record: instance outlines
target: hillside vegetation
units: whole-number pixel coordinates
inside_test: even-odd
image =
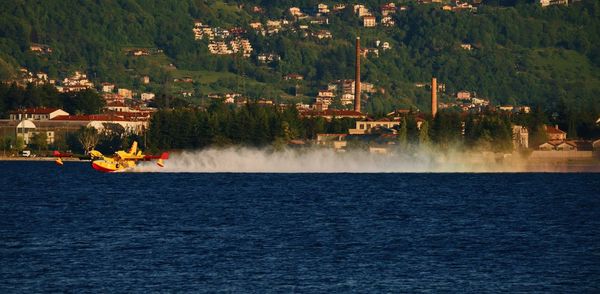
[[[300,88],[299,99],[306,99],[333,80],[353,77],[354,50],[353,43],[356,36],[361,35],[363,47],[374,47],[377,40],[390,43],[392,49],[380,53],[379,57],[368,57],[363,63],[363,79],[385,89],[385,93],[372,96],[365,110],[373,113],[382,113],[396,107],[428,108],[427,91],[413,84],[427,82],[433,75],[445,84],[447,96],[464,89],[497,103],[540,105],[550,112],[568,113],[580,120],[593,120],[600,112],[600,3],[595,0],[582,1],[568,7],[540,7],[532,2],[503,7],[497,4],[516,4],[524,1],[484,1],[476,13],[443,11],[439,5],[420,5],[408,2],[409,9],[394,14],[394,27],[362,28],[360,19],[349,9],[328,16],[330,25],[310,25],[310,32],[324,29],[332,31],[333,39],[320,40],[289,30],[273,35],[261,36],[249,28],[249,22],[271,19],[291,18],[286,10],[293,5],[307,11],[316,9],[317,1],[212,1],[190,0],[171,1],[141,0],[102,1],[78,0],[15,1],[3,0],[0,4],[3,8],[0,12],[0,79],[7,79],[15,75],[19,67],[25,67],[34,72],[43,71],[55,78],[63,77],[75,70],[84,70],[97,82],[110,81],[122,86],[173,95],[182,87],[172,82],[173,77],[192,76],[195,82],[189,86],[198,97],[214,92],[243,91],[249,96],[274,98],[291,97]],[[195,18],[212,27],[230,28],[238,25],[248,30],[247,37],[255,48],[251,58],[210,55],[206,40],[195,41],[192,31]],[[159,48],[162,53],[146,57],[135,58],[125,54],[129,48]],[[261,66],[255,58],[258,53],[277,53],[282,60]],[[298,72],[306,78],[298,87],[293,83],[283,81],[282,75]],[[28,49],[32,43],[49,45],[53,51],[49,54],[35,54]],[[379,7],[387,1],[363,1],[380,20]],[[153,82],[149,85],[139,85],[140,75],[149,75]],[[251,11],[254,4],[263,7],[264,14]],[[472,44],[474,50],[463,50],[459,44]]]

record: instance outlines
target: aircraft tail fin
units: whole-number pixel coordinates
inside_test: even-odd
[[[157,162],[157,165],[160,167],[164,167],[164,161],[162,160],[165,160],[169,158],[169,153],[167,152],[163,152],[160,156]]]
[[[89,153],[89,154],[92,159],[96,158],[100,158],[104,157],[102,153],[96,150],[91,150]]]
[[[132,145],[129,151],[130,154],[135,154],[133,155],[137,154],[137,149],[138,145],[137,141],[134,141],[132,144]]]

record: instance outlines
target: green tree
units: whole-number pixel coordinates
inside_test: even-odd
[[[429,146],[430,142],[429,131],[429,125],[428,121],[423,121],[419,130],[419,145],[425,147],[425,146]]]
[[[15,140],[15,143],[13,147],[15,150],[20,151],[26,148],[26,145],[24,140],[22,136],[17,136]]]
[[[567,137],[570,139],[577,139],[578,137],[577,129],[575,119],[575,117],[570,117],[568,124]]]
[[[406,148],[407,144],[407,133],[408,135],[407,121],[405,117],[403,117],[400,124],[397,135],[398,143],[399,147],[403,149]]]
[[[78,130],[77,138],[79,142],[83,148],[86,154],[90,152],[98,143],[100,139],[100,137],[96,129],[92,127],[81,127],[79,131]]]
[[[38,152],[42,151],[43,150],[47,150],[48,145],[47,140],[47,136],[45,132],[35,132],[31,138],[30,146],[31,144],[32,148],[36,148]]]
[[[8,136],[4,137],[3,137],[1,141],[3,153],[3,156],[6,156],[6,151],[10,151],[11,148],[14,140],[13,139],[12,137]]]
[[[531,115],[529,121],[528,125],[529,137],[529,146],[532,148],[536,148],[540,145],[548,140],[548,136],[547,135],[545,126],[547,121],[547,117],[543,110],[542,110],[541,106],[537,106]]]
[[[458,113],[453,111],[440,111],[436,116],[433,121],[432,133],[433,141],[437,144],[443,148],[446,148],[461,141],[462,139],[462,122]]]
[[[415,115],[411,114],[410,114],[407,119],[407,140],[409,144],[417,144],[419,141],[419,130],[417,127],[417,121]]]
[[[126,132],[125,128],[121,125],[116,123],[103,123],[103,129],[101,133],[98,133],[98,140],[93,148],[103,153],[110,154],[123,149],[128,148],[131,142],[127,142]]]

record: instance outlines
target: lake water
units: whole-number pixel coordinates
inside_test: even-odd
[[[600,292],[600,174],[523,173],[519,174],[391,173],[350,174],[336,173],[287,174],[251,173],[133,173],[103,174],[93,171],[88,164],[70,163],[59,169],[50,162],[0,162],[0,292],[244,292],[355,292],[366,293],[389,292],[511,292],[596,293]]]

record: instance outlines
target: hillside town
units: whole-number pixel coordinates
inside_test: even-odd
[[[399,132],[409,115],[415,115],[417,131],[420,131],[424,124],[439,111],[450,108],[465,114],[497,112],[507,114],[529,114],[532,109],[528,106],[514,106],[510,105],[496,106],[468,91],[461,91],[457,93],[454,101],[445,103],[437,102],[438,93],[442,88],[435,78],[427,85],[431,92],[431,110],[423,112],[417,109],[398,109],[381,117],[374,117],[366,113],[362,113],[355,103],[360,103],[361,96],[366,98],[371,93],[382,90],[369,83],[357,83],[353,80],[340,80],[330,83],[327,89],[321,90],[312,105],[299,104],[295,105],[301,118],[308,119],[320,117],[328,121],[339,119],[353,119],[355,128],[350,128],[347,133],[320,133],[312,140],[290,140],[289,145],[312,145],[344,152],[351,143],[362,142],[367,145],[370,152],[386,154],[397,148]],[[71,114],[61,109],[41,107],[27,108],[11,111],[8,118],[0,120],[0,138],[13,138],[12,142],[22,142],[21,149],[27,149],[29,145],[38,145],[42,139],[46,149],[59,146],[56,139],[78,134],[82,128],[92,128],[99,133],[117,132],[122,135],[131,135],[144,136],[149,127],[152,116],[158,109],[146,106],[154,97],[134,94],[128,89],[118,88],[112,83],[102,83],[97,89],[81,72],[76,72],[73,76],[65,78],[57,87],[61,92],[78,91],[89,89],[100,92],[105,102],[102,113],[94,114]],[[513,151],[531,150],[530,159],[583,159],[596,157],[600,151],[600,141],[572,140],[567,138],[567,133],[555,125],[544,125],[547,141],[535,146],[530,145],[529,130],[524,126],[514,124],[511,126]],[[210,98],[226,104],[232,104],[239,108],[251,103],[264,107],[277,107],[284,109],[291,106],[285,104],[277,105],[273,101],[264,99],[251,102],[240,94],[233,93]],[[43,82],[55,85],[42,75],[35,75],[23,72],[30,83]],[[342,98],[342,105],[354,108],[348,110],[328,108],[338,93]],[[464,135],[466,126],[463,121],[461,131]]]
[[[330,121],[338,119],[353,119],[354,128],[349,128],[346,133],[319,133],[315,137],[290,140],[290,144],[314,145],[344,151],[350,142],[365,141],[371,152],[387,153],[397,145],[401,129],[409,116],[416,118],[416,131],[422,131],[424,123],[431,122],[439,111],[452,111],[464,117],[475,114],[484,117],[491,112],[508,116],[532,113],[532,107],[528,105],[494,105],[488,98],[479,96],[475,91],[463,89],[450,94],[443,82],[438,84],[435,78],[428,82],[415,83],[413,87],[431,92],[431,109],[422,110],[415,107],[399,108],[384,115],[377,115],[360,111],[373,95],[383,95],[387,91],[376,82],[361,81],[360,65],[361,59],[378,58],[387,51],[394,50],[389,40],[377,40],[363,48],[358,37],[355,46],[356,60],[355,79],[332,79],[307,100],[291,103],[276,97],[249,98],[244,92],[211,93],[202,98],[237,108],[243,108],[250,104],[281,109],[294,107],[301,119],[321,118]],[[26,149],[35,141],[38,146],[41,137],[46,149],[57,146],[57,138],[63,138],[75,134],[83,128],[93,128],[99,133],[115,132],[143,136],[151,126],[152,115],[159,109],[151,107],[157,98],[156,93],[129,88],[91,78],[83,71],[75,71],[63,77],[49,77],[48,72],[31,72],[26,68],[21,68],[17,78],[4,82],[24,88],[32,85],[53,87],[60,93],[74,93],[82,91],[92,91],[101,95],[104,106],[101,112],[92,114],[70,113],[55,107],[24,107],[10,111],[9,116],[0,120],[0,136],[14,142],[22,142],[18,149]],[[317,40],[332,40],[334,35],[327,29],[331,16],[349,9],[360,19],[362,27],[377,30],[396,25],[394,15],[410,10],[409,6],[389,2],[375,9],[361,4],[340,4],[329,5],[322,3],[311,9],[288,7],[285,18],[255,20],[241,26],[228,28],[214,27],[200,19],[194,20],[191,31],[195,40],[205,45],[211,55],[238,56],[254,59],[258,64],[270,65],[282,61],[282,56],[273,52],[256,52],[248,37],[251,34],[270,36],[286,32],[300,33],[302,37]],[[530,145],[529,131],[526,125],[511,124],[513,152],[529,150],[532,157],[591,157],[600,150],[600,140],[580,140],[567,138],[567,133],[556,125],[544,125],[543,130],[547,139],[540,144]],[[442,4],[440,10],[453,12],[464,11],[476,13],[480,1],[467,2],[455,1],[446,2],[418,0],[419,5]],[[126,48],[125,54],[136,59],[163,54],[163,50],[156,48]],[[52,55],[52,47],[43,44],[32,44],[29,50],[40,55]],[[298,85],[305,80],[301,74],[290,73],[283,76],[281,80]],[[174,84],[194,84],[194,78],[190,76],[172,78]],[[568,5],[567,1],[540,0],[540,6]],[[138,85],[147,85],[153,82],[148,74],[136,77]],[[195,91],[182,90],[177,94],[186,99],[197,98]],[[478,44],[463,43],[458,46],[465,51],[477,50]],[[251,9],[258,15],[263,15],[263,8],[255,6]],[[461,134],[465,135],[467,126],[463,120]],[[12,144],[8,149],[15,150]]]

